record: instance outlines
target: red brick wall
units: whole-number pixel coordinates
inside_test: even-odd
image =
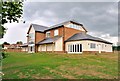
[[[44,33],[36,32],[35,33],[35,43],[37,43],[45,38],[45,34]]]
[[[50,30],[50,37],[54,37],[54,30]]]
[[[50,37],[54,37],[54,30],[58,29],[58,36],[63,36],[63,27],[59,27],[61,28],[58,28],[46,31],[45,33],[49,31],[50,31]],[[45,34],[45,36],[46,36],[46,35]]]
[[[64,36],[64,40],[66,40],[72,36],[77,33],[81,32],[83,31],[77,30],[72,28],[64,27],[64,33],[65,31],[64,35],[65,34]]]

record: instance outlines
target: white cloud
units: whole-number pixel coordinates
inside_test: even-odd
[[[118,37],[116,36],[110,36],[110,34],[101,32],[89,32],[87,33],[95,37],[101,38],[112,43],[114,43],[112,44],[116,46],[118,41]]]
[[[26,39],[27,33],[26,33],[28,29],[28,24],[18,23],[8,23],[4,25],[4,26],[8,28],[5,34],[3,39],[0,41],[4,42],[5,41],[11,43],[16,43],[17,41],[21,41],[25,43],[26,41],[27,43]]]
[[[43,12],[45,16],[49,16],[52,17],[50,16],[54,17],[55,15],[55,13],[49,10],[46,10]]]
[[[114,15],[118,15],[118,3],[117,2],[115,3],[109,7],[107,11],[108,13],[109,14]]]
[[[29,25],[32,23],[38,24],[46,26],[50,26],[61,23],[62,22],[67,21],[73,19],[77,20],[79,22],[84,25],[87,30],[88,28],[88,33],[94,36],[99,37],[100,37],[109,41],[115,42],[117,39],[116,35],[118,30],[117,29],[117,15],[116,17],[117,9],[117,4],[111,3],[103,3],[105,2],[99,3],[89,3],[91,2],[85,3],[49,3],[40,3],[36,2],[29,3],[26,1],[24,5],[24,19],[26,22],[25,24],[21,23],[17,24],[18,23],[6,24],[7,29],[8,28],[7,32],[4,37],[4,41],[7,41],[11,43],[15,43],[20,40],[21,40],[24,42],[26,42],[26,35]],[[81,23],[82,22],[84,23]],[[113,36],[114,35],[116,36]],[[3,42],[3,39],[2,40]]]

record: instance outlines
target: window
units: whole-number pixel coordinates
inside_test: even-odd
[[[73,49],[71,44],[70,47],[70,52],[72,52],[72,48]]]
[[[47,38],[50,37],[50,31],[48,31],[47,33],[46,31],[46,36]]]
[[[73,49],[72,48],[72,52],[74,52],[74,48],[75,50],[74,45],[72,45]]]
[[[72,52],[70,53],[74,52],[72,53],[78,53],[82,52],[82,44],[71,44],[73,45],[68,45],[68,52]]]
[[[76,24],[71,23],[67,25],[68,27],[73,28],[79,30],[82,28],[80,26]]]
[[[96,48],[96,44],[92,43],[90,43],[90,48]]]
[[[58,30],[54,30],[54,36],[57,36],[58,34]]]
[[[107,46],[106,44],[105,47]]]
[[[34,39],[34,33],[30,33],[29,36],[30,39]]]
[[[79,49],[79,44],[77,44],[77,52],[81,52],[79,51],[80,47]]]
[[[31,33],[28,35],[29,39],[28,40],[29,44],[33,44],[35,39],[35,34],[33,33]]]

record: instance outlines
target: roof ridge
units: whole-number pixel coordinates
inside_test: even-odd
[[[31,25],[36,25],[48,28],[47,26],[36,24],[32,23]]]

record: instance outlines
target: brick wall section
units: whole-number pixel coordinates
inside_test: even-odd
[[[50,37],[54,37],[54,30],[50,30]]]
[[[54,37],[54,30],[58,29],[58,34],[59,36],[63,36],[63,27],[59,27],[61,28],[58,28],[46,31],[45,33],[49,31],[50,31],[50,37]],[[46,36],[46,35],[45,34],[45,36]]]
[[[64,28],[65,27],[60,27],[62,28],[58,28],[59,34],[59,36],[63,36]]]
[[[77,30],[72,28],[64,27],[64,33],[65,31],[64,36],[64,40],[66,40],[72,36],[77,33],[81,32],[83,31]]]
[[[35,33],[35,43],[37,43],[45,38],[45,34],[44,33],[36,32]]]

